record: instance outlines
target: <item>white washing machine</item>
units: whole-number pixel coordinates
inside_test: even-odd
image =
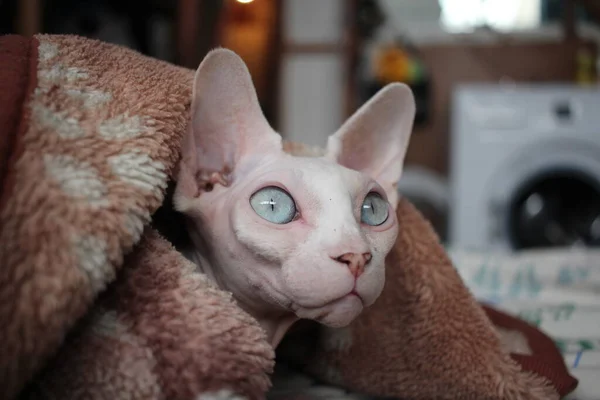
[[[481,250],[515,250],[533,248],[578,246],[595,246],[600,244],[600,90],[596,87],[585,88],[568,85],[507,85],[469,84],[456,87],[452,97],[449,223],[449,244],[454,247]]]

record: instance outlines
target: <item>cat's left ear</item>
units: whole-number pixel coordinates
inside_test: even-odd
[[[383,88],[348,119],[336,133],[330,136],[327,145],[327,156],[342,166],[365,173],[375,179],[384,189],[392,206],[396,208],[398,199],[397,184],[402,173],[404,160],[412,129],[415,112],[415,102],[412,92],[406,84],[392,83]]]

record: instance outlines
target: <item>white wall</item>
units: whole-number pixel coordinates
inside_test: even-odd
[[[281,106],[281,133],[286,139],[320,147],[325,144],[327,136],[335,131],[343,120],[343,93],[345,77],[344,61],[341,54],[313,53],[284,53],[282,63]],[[284,42],[292,44],[308,44],[341,43],[343,36],[344,0],[283,0],[284,4]]]

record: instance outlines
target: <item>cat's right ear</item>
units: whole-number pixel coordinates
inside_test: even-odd
[[[201,63],[196,72],[194,82],[191,109],[191,121],[183,141],[179,175],[177,179],[176,197],[193,198],[217,184],[228,185],[236,167],[243,158],[249,155],[255,155],[281,150],[281,138],[270,126],[262,113],[250,74],[243,60],[235,53],[226,49],[217,49],[210,52]]]

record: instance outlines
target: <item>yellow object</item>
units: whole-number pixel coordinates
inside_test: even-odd
[[[591,53],[587,49],[583,48],[578,51],[576,61],[577,65],[576,72],[576,82],[581,85],[587,85],[595,83],[594,64],[594,60]]]
[[[375,62],[375,75],[377,80],[385,84],[392,82],[406,82],[411,80],[411,78],[415,73],[415,69],[410,58],[401,50],[396,47],[389,46],[382,49],[377,54]]]

